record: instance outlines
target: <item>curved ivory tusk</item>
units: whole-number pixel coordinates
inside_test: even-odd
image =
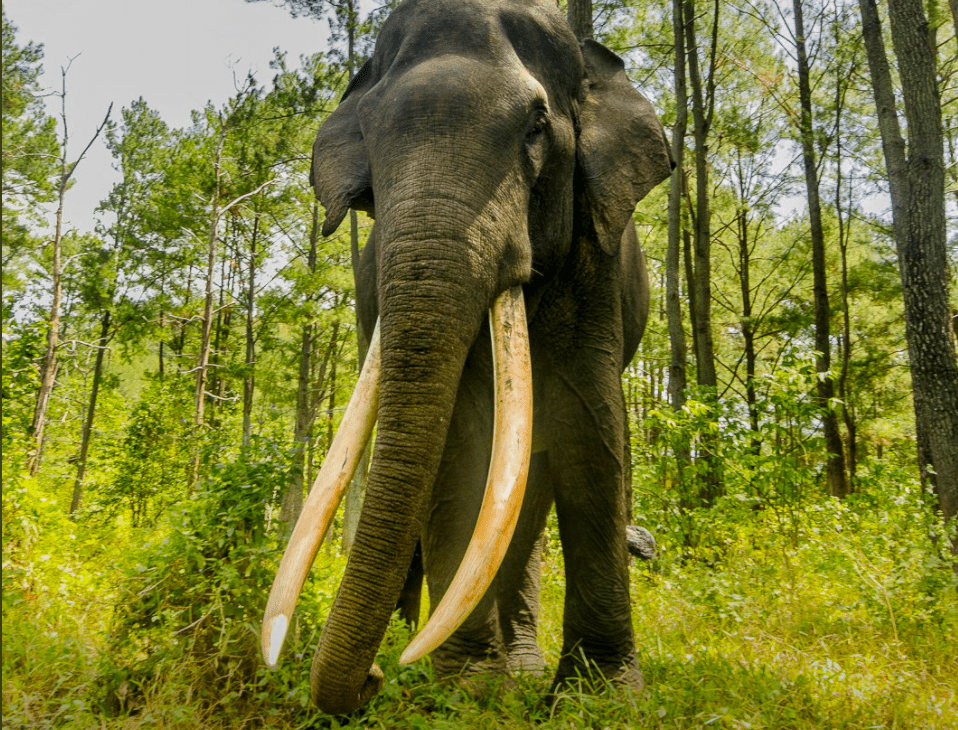
[[[272,586],[264,616],[261,639],[263,657],[269,668],[275,666],[284,642],[291,617],[306,577],[335,512],[355,471],[371,434],[377,418],[380,385],[380,350],[379,325],[377,321],[362,370],[338,430],[320,471],[311,489],[295,526]]]
[[[532,383],[527,326],[522,287],[514,287],[496,298],[490,314],[495,372],[496,406],[492,456],[482,505],[475,530],[456,575],[427,624],[404,651],[399,663],[408,664],[427,655],[447,639],[467,618],[491,584],[509,546],[520,513],[529,467],[532,436]]]

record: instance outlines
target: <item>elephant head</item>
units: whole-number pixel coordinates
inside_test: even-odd
[[[292,607],[342,489],[374,423],[378,421],[377,439],[356,541],[312,666],[313,701],[326,713],[346,713],[368,700],[383,680],[374,660],[416,543],[444,447],[463,366],[491,309],[499,398],[506,410],[496,413],[496,447],[480,523],[459,577],[404,660],[427,653],[450,634],[488,587],[511,535],[522,492],[531,439],[531,395],[525,304],[534,309],[544,283],[566,264],[575,239],[593,241],[600,256],[615,256],[637,201],[670,173],[670,156],[665,136],[650,104],[628,82],[621,59],[596,42],[579,43],[552,1],[407,0],[386,20],[372,56],[353,79],[339,105],[323,124],[314,143],[311,182],[326,211],[323,235],[333,233],[351,207],[375,217],[375,291],[359,292],[377,325],[376,341],[361,381],[370,387],[355,394],[337,437],[283,559],[264,622],[264,655],[275,664]]]

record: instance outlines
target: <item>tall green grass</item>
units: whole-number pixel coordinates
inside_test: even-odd
[[[400,669],[397,657],[408,638],[403,627],[393,625],[379,659],[388,677],[384,690],[361,714],[343,720],[318,716],[308,703],[308,675],[313,645],[344,565],[336,550],[320,554],[280,669],[268,672],[257,660],[258,622],[280,548],[275,532],[263,530],[261,506],[276,476],[265,462],[223,465],[205,490],[151,531],[73,523],[26,478],[4,476],[3,653],[3,724],[4,728],[213,729],[228,728],[609,728],[954,729],[958,724],[958,588],[953,567],[928,535],[933,526],[918,486],[887,472],[851,500],[810,499],[786,522],[773,510],[742,509],[735,498],[711,511],[713,541],[703,537],[698,554],[684,544],[681,532],[659,534],[661,555],[654,563],[632,565],[634,626],[647,688],[636,701],[610,690],[596,694],[562,693],[555,704],[546,704],[549,675],[492,682],[477,696],[453,684],[437,684],[427,661]],[[563,587],[561,551],[552,528],[544,566],[540,641],[550,668],[559,660]],[[235,497],[244,484],[249,498]]]

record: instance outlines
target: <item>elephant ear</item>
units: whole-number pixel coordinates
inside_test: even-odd
[[[366,90],[374,84],[371,69],[371,60],[367,60],[350,83],[336,110],[327,118],[320,128],[313,145],[310,178],[316,197],[326,209],[326,215],[322,230],[323,236],[331,235],[339,226],[350,207],[372,213],[373,207],[369,162],[359,120],[358,107]]]
[[[624,62],[614,53],[595,41],[585,40],[581,46],[585,64],[586,88],[585,98],[580,107],[580,132],[577,151],[577,160],[584,185],[584,195],[601,247],[611,255],[618,250],[622,233],[638,202],[654,187],[668,177],[673,166],[670,148],[663,129],[650,102],[634,88],[626,75]]]

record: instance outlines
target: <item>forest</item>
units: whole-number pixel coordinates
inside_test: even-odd
[[[44,100],[68,98],[70,78],[52,90],[40,83],[44,52],[3,9],[2,94],[2,706],[4,728],[726,728],[955,728],[958,724],[958,8],[957,0],[714,0],[559,2],[580,37],[593,37],[624,59],[630,81],[652,101],[671,144],[674,169],[637,207],[633,216],[651,281],[651,310],[639,350],[622,377],[630,435],[629,521],[655,536],[655,557],[629,563],[632,621],[645,690],[629,701],[612,690],[545,695],[563,643],[564,559],[554,510],[542,538],[540,643],[547,671],[495,682],[481,694],[438,679],[429,659],[399,666],[411,629],[396,615],[377,656],[387,683],[366,708],[346,717],[321,716],[310,702],[310,662],[353,544],[364,495],[363,464],[316,556],[277,669],[267,669],[260,655],[260,624],[279,561],[356,383],[369,336],[357,322],[355,271],[373,220],[354,210],[331,237],[310,184],[310,151],[320,123],[334,110],[397,2],[275,0],[295,15],[329,20],[329,50],[295,59],[277,48],[270,75],[241,77],[227,103],[194,109],[189,126],[171,127],[145,98],[116,100],[95,132],[77,131]],[[92,145],[106,145],[119,176],[86,232],[65,221],[62,207]]]

